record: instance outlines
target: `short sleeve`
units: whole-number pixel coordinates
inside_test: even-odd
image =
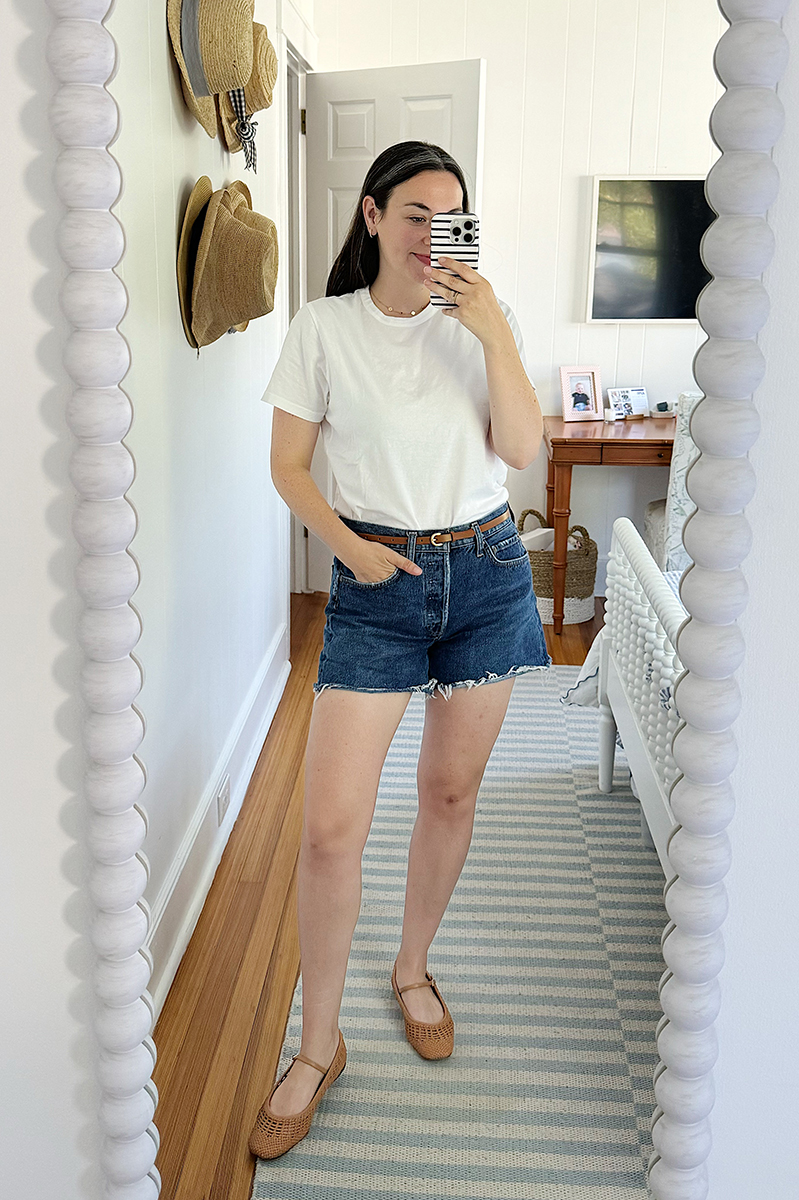
[[[515,315],[510,307],[506,302],[499,300],[499,303],[507,319],[513,334],[521,360],[528,378],[535,388],[534,382],[530,376],[527,364],[522,334],[521,330]]]
[[[311,422],[320,423],[326,414],[329,398],[329,384],[326,360],[317,325],[308,303],[298,310],[291,321],[278,359],[261,400]]]

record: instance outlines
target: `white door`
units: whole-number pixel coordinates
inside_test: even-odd
[[[327,277],[348,229],[369,165],[387,147],[403,140],[425,140],[440,146],[452,155],[463,170],[473,211],[481,211],[485,59],[347,71],[310,73],[306,74],[307,300],[324,296]],[[333,555],[327,545],[307,531],[307,589],[328,592]],[[333,483],[320,437],[312,464],[312,474],[323,496],[332,504]]]

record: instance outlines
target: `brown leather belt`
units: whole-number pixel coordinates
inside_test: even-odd
[[[416,545],[432,544],[437,546],[455,540],[475,536],[473,528],[461,530],[449,530],[436,532],[428,536],[417,536]],[[382,535],[366,533],[358,533],[358,536],[368,540],[375,540],[386,543],[404,543],[408,540],[406,536]],[[507,508],[503,513],[491,520],[478,525],[482,532],[486,532],[510,517],[510,512]]]

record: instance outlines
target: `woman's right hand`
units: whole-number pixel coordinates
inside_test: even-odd
[[[341,559],[353,572],[357,581],[365,583],[376,583],[388,578],[398,567],[410,574],[419,575],[423,570],[411,560],[390,548],[387,544],[361,539],[362,547],[358,547],[357,559],[354,554],[347,560]]]

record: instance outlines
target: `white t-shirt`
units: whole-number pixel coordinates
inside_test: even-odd
[[[432,302],[413,317],[393,317],[381,312],[365,287],[344,295],[318,298],[305,304],[294,316],[262,400],[312,422],[321,422],[321,436],[336,485],[332,507],[340,516],[412,530],[442,529],[471,522],[508,500],[507,465],[487,444],[490,411],[483,345],[457,318],[444,315]],[[510,326],[526,371],[521,331],[510,306],[498,300]]]

